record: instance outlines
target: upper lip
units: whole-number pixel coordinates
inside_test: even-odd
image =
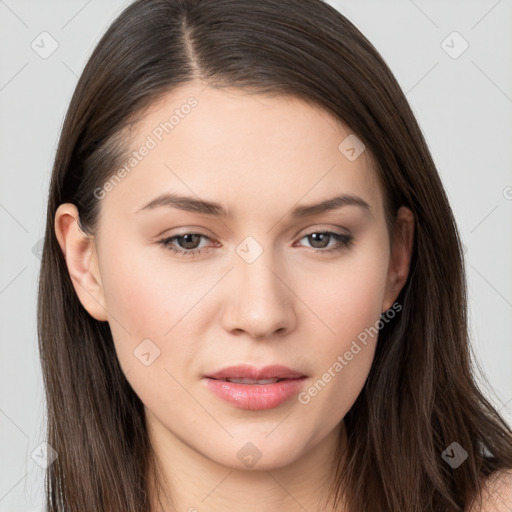
[[[205,375],[206,378],[221,379],[233,378],[231,379],[245,378],[255,380],[259,380],[276,378],[285,379],[291,379],[305,377],[305,375],[298,371],[293,370],[285,366],[279,365],[272,365],[260,368],[249,365],[243,364],[241,365],[226,367],[216,372]]]

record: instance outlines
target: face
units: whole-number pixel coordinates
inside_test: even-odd
[[[406,278],[411,246],[391,243],[384,216],[383,195],[369,154],[348,136],[351,132],[325,112],[294,97],[251,95],[239,90],[218,90],[190,84],[168,94],[142,117],[131,134],[132,159],[122,163],[126,169],[94,192],[101,204],[98,228],[91,245],[70,243],[70,238],[83,236],[71,222],[65,222],[67,204],[59,210],[55,226],[80,300],[92,316],[109,322],[117,354],[126,377],[145,406],[152,429],[171,442],[182,442],[194,451],[223,466],[244,468],[244,455],[262,454],[257,468],[270,468],[292,463],[334,431],[359,395],[370,370],[377,340],[368,330],[378,324],[380,313],[391,307]],[[249,364],[257,369],[280,364],[304,377],[273,384],[230,384],[217,380],[215,390],[208,376],[226,367]],[[324,208],[307,208],[342,195]],[[181,195],[197,202],[176,200]],[[206,208],[200,201],[217,204]]]

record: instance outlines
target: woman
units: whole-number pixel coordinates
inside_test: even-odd
[[[512,460],[512,432],[475,384],[469,354],[464,267],[460,239],[450,206],[421,131],[398,84],[376,50],[346,18],[319,0],[284,1],[280,0],[137,0],[120,15],[99,43],[80,78],[63,127],[50,187],[39,296],[39,340],[48,407],[48,442],[59,455],[46,474],[48,511],[300,510],[317,511],[490,511],[509,500]]]

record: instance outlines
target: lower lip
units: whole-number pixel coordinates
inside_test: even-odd
[[[305,377],[293,379],[287,379],[271,384],[246,384],[234,383],[210,378],[206,378],[206,384],[211,391],[224,400],[239,408],[249,410],[262,410],[274,408],[285,402],[298,393],[304,384]]]

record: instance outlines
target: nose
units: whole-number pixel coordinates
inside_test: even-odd
[[[227,277],[224,290],[224,306],[222,316],[223,327],[229,332],[240,335],[242,333],[255,338],[266,338],[276,335],[282,335],[294,329],[296,321],[296,317],[294,309],[294,295],[287,282],[287,272],[283,262],[277,262],[269,250],[265,250],[254,262],[248,262],[237,254],[234,260],[234,267]]]

